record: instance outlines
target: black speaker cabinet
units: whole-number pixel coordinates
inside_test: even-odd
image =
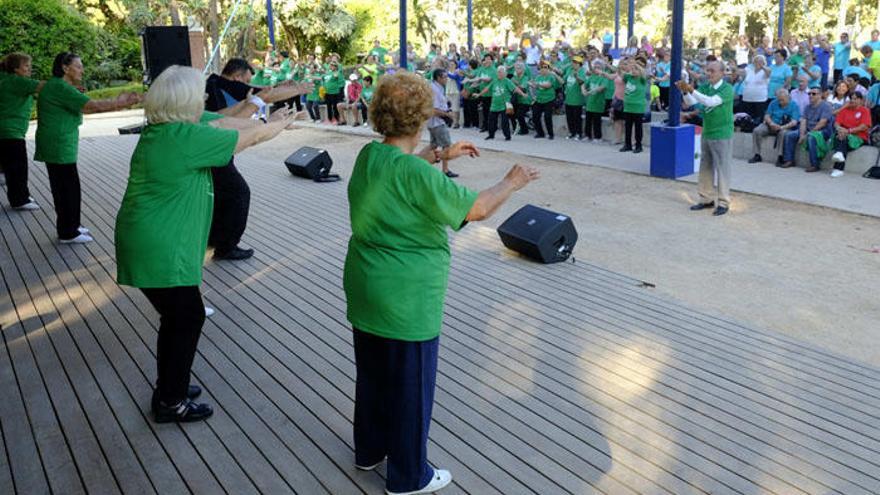
[[[302,147],[289,156],[284,162],[290,172],[295,176],[318,180],[329,175],[329,172],[332,166],[332,160],[326,150],[309,147]]]
[[[142,33],[143,52],[146,80],[147,84],[151,84],[165,68],[174,65],[191,66],[191,57],[188,28],[184,26],[147,26]]]
[[[504,245],[508,248],[518,252],[523,255],[543,263],[552,263],[566,260],[570,255],[578,239],[578,235],[570,217],[532,205],[526,205],[509,217],[497,230]]]

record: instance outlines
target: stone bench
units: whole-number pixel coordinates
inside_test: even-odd
[[[846,171],[859,174],[863,173],[876,163],[880,150],[873,146],[866,145],[848,154],[845,169]],[[734,158],[748,160],[753,156],[753,138],[751,133],[738,132],[734,133]],[[774,146],[776,136],[767,136],[762,139],[760,154],[766,163],[775,163],[777,155]],[[802,147],[798,146],[795,156],[795,165],[804,168],[810,165],[807,152]],[[831,158],[831,152],[823,158],[820,164],[820,169],[830,169],[834,167]]]

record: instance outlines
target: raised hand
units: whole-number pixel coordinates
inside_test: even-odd
[[[526,186],[530,182],[539,178],[540,178],[540,173],[537,168],[526,166],[520,164],[516,164],[506,173],[504,180],[511,184],[515,190],[519,190]]]
[[[446,160],[453,160],[466,155],[473,158],[481,155],[477,147],[472,143],[468,141],[459,141],[450,146],[445,152]]]

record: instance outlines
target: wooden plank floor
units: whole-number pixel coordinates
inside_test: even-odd
[[[382,493],[383,475],[353,470],[351,430],[354,388],[353,352],[340,280],[348,234],[345,182],[321,185],[291,178],[281,166],[246,154],[238,159],[254,193],[246,242],[258,252],[251,261],[206,263],[203,294],[217,312],[206,324],[193,374],[217,412],[208,422],[183,426],[154,424],[148,420],[148,404],[154,372],[157,317],[140,293],[114,284],[113,226],[135,137],[85,138],[81,144],[84,224],[91,228],[97,242],[81,246],[58,246],[54,241],[53,215],[45,170],[40,164],[31,168],[32,193],[44,209],[34,213],[0,212],[0,319],[3,347],[0,351],[0,439],[0,493]],[[880,494],[880,371],[775,333],[749,328],[656,296],[636,280],[581,262],[542,266],[521,259],[504,250],[493,231],[473,224],[452,237],[453,254],[429,452],[433,464],[451,469],[456,482],[443,493],[502,494],[607,493]]]

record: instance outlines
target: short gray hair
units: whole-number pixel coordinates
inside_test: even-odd
[[[767,65],[767,61],[765,56],[761,54],[760,54],[753,56],[753,63],[755,63],[760,60],[761,61],[763,65]]]
[[[145,97],[144,102],[145,115],[149,124],[156,124],[176,122],[197,122],[204,110],[205,80],[201,72],[191,67],[172,65],[164,70],[156,79],[151,86]]]

